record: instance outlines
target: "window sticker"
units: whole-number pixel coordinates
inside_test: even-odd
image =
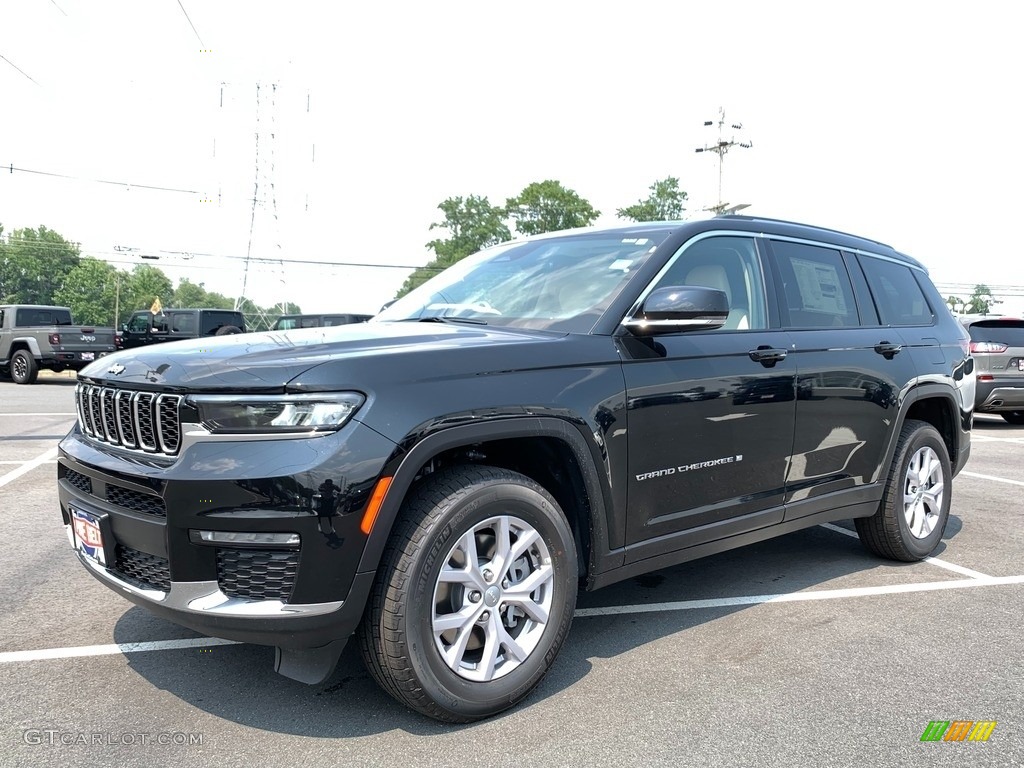
[[[791,258],[791,262],[798,285],[805,310],[824,312],[837,315],[847,315],[847,308],[841,287],[838,269],[834,266],[820,262],[796,258]]]

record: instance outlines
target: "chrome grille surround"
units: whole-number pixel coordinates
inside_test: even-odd
[[[182,395],[162,394],[78,383],[75,390],[76,407],[80,429],[85,435],[100,442],[155,455],[176,456],[181,446],[181,431],[179,407],[183,399]]]

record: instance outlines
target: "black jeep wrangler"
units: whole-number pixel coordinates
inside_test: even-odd
[[[883,557],[912,562],[930,555],[944,535],[954,476],[968,461],[976,382],[966,336],[919,263],[876,241],[787,222],[733,216],[698,222],[651,223],[553,234],[502,244],[452,266],[369,321],[281,339],[279,332],[220,338],[118,353],[83,370],[76,393],[79,421],[60,445],[58,477],[61,514],[78,559],[100,581],[160,616],[216,637],[276,646],[278,672],[313,684],[327,678],[353,632],[372,675],[397,700],[440,721],[465,722],[495,714],[525,698],[551,666],[570,626],[578,588],[594,589],[632,576],[830,521],[853,518],[865,547]]]
[[[212,336],[232,335],[246,332],[244,314],[238,311],[208,308],[175,308],[155,312],[144,310],[134,312],[117,337],[117,348],[128,349],[159,343]]]

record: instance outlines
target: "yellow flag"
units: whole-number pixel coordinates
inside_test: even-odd
[[[153,303],[150,310],[153,315],[157,314],[162,312],[162,305],[158,296]]]

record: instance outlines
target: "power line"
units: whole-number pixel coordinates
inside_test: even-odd
[[[65,16],[67,16],[67,13],[57,4],[55,0],[50,0],[53,5]]]
[[[178,4],[186,18],[198,40],[200,43],[201,47],[205,49],[206,47],[183,5],[181,1],[182,0],[178,0]]]
[[[15,69],[21,74],[39,87],[43,87],[37,81],[4,56],[0,53],[0,59],[2,59]]]
[[[172,192],[186,194],[201,194],[196,190],[192,190],[168,187],[157,185],[139,184],[130,182],[82,177],[54,172],[23,168],[9,164],[8,169],[9,174],[20,172],[50,177],[128,187],[139,189],[143,189]]]
[[[427,267],[423,265],[394,264],[367,262],[343,262],[323,260],[301,259],[293,259],[247,256],[243,255],[192,251],[188,252],[166,250],[161,252],[171,256],[184,254],[193,257],[203,257],[243,261],[248,260],[253,262],[292,265],[334,266],[343,267],[398,269],[408,270],[423,269],[440,272],[444,268],[438,267]],[[63,248],[66,244],[31,238],[19,238],[19,241],[29,243],[39,247],[56,249]],[[88,248],[85,257],[91,254],[98,254],[123,255],[122,251]],[[77,247],[82,250],[80,243],[68,243]],[[139,262],[132,261],[123,263],[137,264]],[[147,253],[154,252],[147,249]]]

